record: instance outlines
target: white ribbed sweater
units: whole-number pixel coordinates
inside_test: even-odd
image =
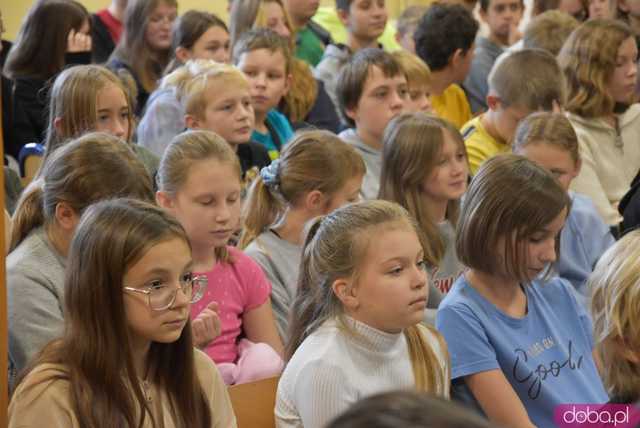
[[[351,330],[347,331],[335,320],[329,320],[307,338],[296,351],[286,367],[279,382],[275,410],[277,428],[321,428],[361,398],[378,393],[394,390],[413,388],[415,382],[404,334],[391,334],[383,332],[345,316]],[[439,359],[443,370],[447,370],[448,364],[446,350],[440,348],[437,338],[424,327],[423,336],[431,345]]]

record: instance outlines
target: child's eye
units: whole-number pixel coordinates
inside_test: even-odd
[[[203,200],[199,203],[204,206],[208,206],[213,204],[213,199],[205,199],[207,200]]]
[[[401,274],[403,270],[403,268],[402,266],[398,266],[388,271],[387,273],[392,276],[397,276]]]
[[[257,72],[250,70],[248,71],[244,71],[244,74],[249,77],[255,77],[257,74]]]
[[[103,122],[109,119],[109,116],[107,115],[99,115],[98,118],[99,121]]]
[[[151,291],[162,289],[167,285],[162,281],[158,279],[150,281],[145,286]]]
[[[426,272],[428,271],[428,267],[426,262],[425,260],[421,260],[417,262],[416,265],[418,268]]]
[[[193,276],[192,272],[188,272],[184,274],[183,274],[180,279],[181,284],[185,284],[190,282],[193,280]]]
[[[274,74],[272,73],[268,75],[268,78],[271,79],[276,80],[281,78],[282,76],[279,74]]]

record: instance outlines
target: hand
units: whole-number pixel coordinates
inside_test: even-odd
[[[519,30],[518,27],[518,23],[513,22],[510,26],[508,40],[509,46],[511,46],[517,42],[521,39],[523,35],[522,34]]]
[[[91,36],[77,31],[75,29],[71,29],[68,35],[67,40],[67,52],[70,53],[91,51],[92,43]]]
[[[219,308],[217,302],[211,302],[205,309],[201,311],[191,324],[194,346],[203,349],[208,346],[211,342],[219,336],[221,332],[221,322],[218,313]]]

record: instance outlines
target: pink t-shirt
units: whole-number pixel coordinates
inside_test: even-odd
[[[210,271],[196,274],[208,276],[208,286],[202,299],[191,306],[191,317],[192,321],[211,301],[216,301],[219,306],[219,315],[221,322],[221,335],[204,350],[215,363],[233,363],[238,359],[237,343],[242,332],[242,316],[244,312],[258,307],[267,301],[271,292],[271,286],[261,268],[252,259],[236,248],[228,246],[227,248],[234,263],[217,263]]]

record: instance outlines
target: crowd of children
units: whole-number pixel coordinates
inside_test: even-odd
[[[395,23],[397,50],[388,50],[389,0],[335,0],[335,22],[346,35],[329,32],[317,22],[318,0],[229,0],[229,21],[203,10],[180,11],[176,0],[116,0],[93,15],[77,0],[35,0],[2,66],[2,110],[6,181],[12,184],[5,205],[11,241],[6,255],[10,406],[9,427],[65,426],[232,427],[237,424],[227,387],[279,376],[273,417],[277,427],[491,427],[553,427],[556,406],[567,404],[640,404],[640,235],[640,125],[638,58],[640,11],[636,0],[536,0],[525,26],[523,0],[409,1]],[[35,154],[41,164],[32,180],[15,178]]]

